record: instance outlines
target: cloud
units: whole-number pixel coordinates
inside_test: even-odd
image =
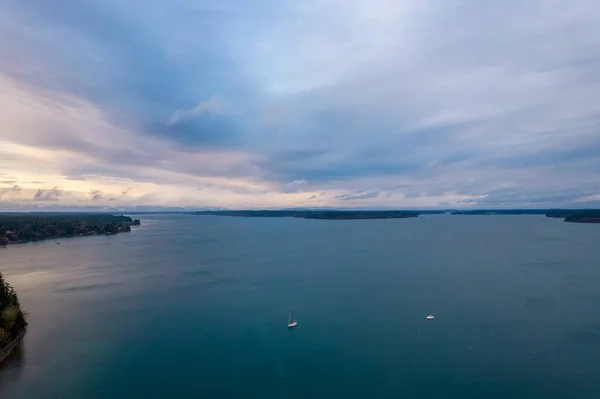
[[[184,121],[197,118],[207,113],[210,114],[217,114],[221,112],[221,107],[218,95],[214,95],[208,100],[199,102],[196,106],[190,109],[184,110],[179,110],[175,111],[167,123],[168,126],[174,125]]]
[[[0,188],[0,200],[2,200],[3,196],[6,197],[13,198],[17,195],[22,191],[22,188],[18,185],[14,184],[16,185],[12,185],[12,187]]]
[[[90,193],[90,200],[95,201],[99,201],[103,199],[104,199],[104,193],[100,190],[91,190]]]
[[[147,125],[147,132],[157,137],[173,141],[187,148],[192,147],[207,147],[216,148],[237,147],[241,145],[240,140],[239,129],[235,122],[229,117],[216,114],[204,114],[192,119],[183,119],[175,124],[164,124],[160,122],[154,122]]]
[[[267,130],[272,129],[276,133],[281,135],[284,131],[285,127],[290,121],[292,114],[292,110],[284,105],[276,105],[271,108],[268,108],[265,113],[263,120],[263,124]]]
[[[359,192],[361,191],[357,192],[338,195],[334,198],[344,201],[355,200],[374,198],[376,198],[381,193],[377,191],[363,192]]]
[[[308,185],[307,181],[303,179],[298,179],[300,180],[295,180],[291,182],[284,185],[282,189],[282,192],[287,193],[296,193],[298,192]]]
[[[596,202],[600,202],[600,194],[590,194],[592,195],[587,195],[583,197],[575,199],[574,202],[577,203]]]
[[[600,137],[596,128],[600,123],[600,27],[594,17],[600,13],[600,4],[587,0],[546,2],[541,0],[487,4],[474,0],[451,0],[438,4],[400,0],[279,2],[231,0],[218,5],[179,0],[167,4],[162,0],[131,0],[121,6],[68,0],[61,7],[27,0],[0,4],[0,107],[0,165],[2,186],[21,185],[22,191],[4,191],[0,205],[28,203],[40,192],[36,205],[76,206],[83,197],[101,205],[146,206],[291,207],[318,202],[320,206],[400,207],[407,206],[519,207],[585,206],[595,201],[600,180]],[[62,195],[52,195],[48,187],[61,187]]]
[[[57,188],[59,187],[54,187],[50,189],[38,189],[32,199],[34,201],[58,201],[63,194],[63,191],[59,189]]]

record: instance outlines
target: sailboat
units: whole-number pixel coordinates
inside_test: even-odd
[[[288,328],[293,328],[297,326],[297,321],[292,319],[292,313],[290,312],[288,320]]]

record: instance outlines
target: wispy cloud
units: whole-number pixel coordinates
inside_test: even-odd
[[[363,192],[358,192],[352,193],[339,195],[334,198],[345,201],[354,200],[364,199],[375,198],[381,193],[377,191]]]
[[[0,200],[4,199],[3,198],[3,197],[7,200],[14,199],[22,190],[22,188],[18,185],[12,185],[11,187],[1,188],[0,189]]]
[[[54,187],[50,189],[38,189],[32,199],[34,201],[57,201],[63,195],[63,191],[61,190],[57,187]]]
[[[104,193],[100,190],[91,190],[90,193],[90,200],[95,201],[99,201],[103,199],[104,199]]]
[[[300,191],[301,191],[307,187],[308,183],[305,179],[299,179],[285,184],[282,189],[282,192],[287,193],[296,193]]]
[[[221,110],[220,102],[218,96],[214,95],[208,100],[199,102],[196,106],[190,109],[184,110],[179,110],[175,111],[169,120],[167,124],[170,125],[174,125],[182,121],[196,118],[206,113],[218,114]]]

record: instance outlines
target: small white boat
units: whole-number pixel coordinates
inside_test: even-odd
[[[292,320],[292,313],[290,312],[288,320],[288,328],[293,328],[297,326],[297,322],[296,320]]]
[[[425,318],[428,320],[434,320],[434,316],[430,314],[431,315],[429,315]]]

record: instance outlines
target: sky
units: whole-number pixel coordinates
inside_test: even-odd
[[[0,211],[71,209],[128,209],[148,207],[263,209],[302,207],[395,209],[412,208],[600,208],[600,2],[593,0],[250,0],[0,0]]]

